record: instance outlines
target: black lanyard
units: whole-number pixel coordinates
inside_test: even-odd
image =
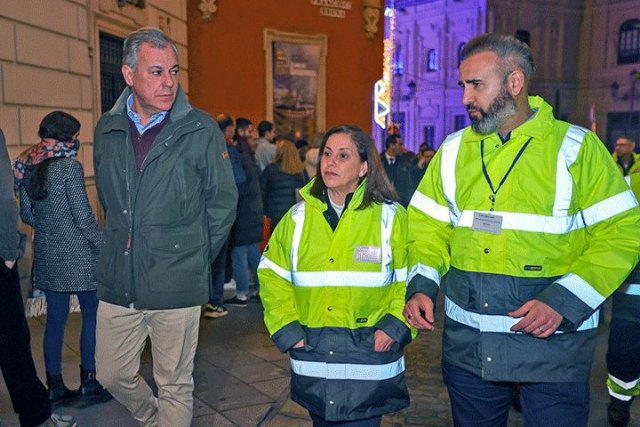
[[[481,142],[481,154],[482,168],[484,176],[493,194],[490,198],[493,207],[495,201],[495,197],[497,193],[504,183],[515,165],[518,161],[531,141],[532,137],[531,136],[519,151],[515,157],[511,165],[500,182],[497,188],[494,188],[493,184],[489,175],[487,171],[486,165],[484,159],[484,138]]]

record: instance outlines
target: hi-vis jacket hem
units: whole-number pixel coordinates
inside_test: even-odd
[[[505,143],[495,133],[480,136],[469,127],[450,135],[437,152],[409,205],[408,276],[407,296],[422,291],[434,300],[441,285],[448,300],[444,343],[445,359],[487,379],[513,381],[581,381],[588,378],[598,308],[625,278],[640,256],[640,208],[634,194],[625,183],[605,147],[593,132],[553,118],[552,108],[539,97],[529,97],[529,103],[534,116],[511,132]],[[541,341],[528,334],[509,332],[515,322],[507,315],[532,299],[542,301],[562,315],[561,332]],[[544,357],[534,363],[527,360],[542,344]]]
[[[624,401],[629,401],[635,396],[640,395],[640,384],[639,386],[640,379],[636,379],[631,381],[626,382],[610,374],[608,374],[607,384],[609,395],[617,399]]]

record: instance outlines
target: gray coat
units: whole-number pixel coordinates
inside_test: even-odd
[[[47,177],[47,187],[48,196],[43,200],[33,202],[22,185],[20,189],[20,212],[22,220],[35,229],[34,250],[34,270],[36,287],[59,292],[73,292],[95,290],[97,285],[95,276],[97,256],[101,241],[101,235],[86,194],[83,170],[78,160],[70,157],[50,160]]]

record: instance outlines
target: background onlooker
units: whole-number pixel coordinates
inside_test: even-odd
[[[319,148],[322,142],[323,134],[321,133],[314,133],[311,138],[307,149],[305,155],[304,163],[305,169],[308,179],[315,177],[319,161]]]
[[[49,399],[52,403],[73,398],[77,395],[65,386],[62,377],[62,350],[65,327],[69,311],[70,294],[76,294],[80,303],[82,316],[82,327],[80,339],[81,363],[81,378],[80,395],[110,397],[95,378],[96,314],[98,303],[96,292],[97,283],[95,274],[97,257],[102,238],[86,194],[83,169],[76,157],[80,144],[77,138],[80,130],[80,123],[76,118],[62,111],[53,111],[45,116],[40,124],[38,135],[41,141],[23,152],[15,162],[14,171],[20,191],[20,213],[23,221],[34,228],[34,276],[37,287],[45,292],[47,304],[46,326],[44,336],[44,351]]]
[[[267,166],[260,176],[260,181],[263,201],[266,216],[270,218],[270,232],[272,232],[280,220],[284,215],[296,202],[296,192],[305,185],[308,180],[305,175],[305,170],[304,165],[300,160],[295,146],[292,141],[285,139],[279,139],[276,144],[276,153],[273,162]]]
[[[263,171],[274,158],[276,148],[274,143],[274,139],[276,134],[274,124],[268,121],[261,121],[257,128],[259,137],[258,144],[255,153],[256,161],[259,167],[260,171]]]

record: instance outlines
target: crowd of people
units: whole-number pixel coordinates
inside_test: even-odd
[[[640,272],[634,268],[640,257],[640,164],[632,137],[619,137],[612,157],[595,133],[555,118],[548,102],[528,92],[536,68],[527,45],[509,36],[483,34],[469,41],[462,52],[458,78],[471,125],[448,136],[437,152],[424,143],[416,154],[407,151],[398,132],[389,133],[381,154],[366,131],[352,125],[339,125],[301,142],[282,137],[273,123],[221,114],[214,119],[190,104],[180,86],[177,46],[159,29],[141,28],[124,39],[122,73],[127,86],[113,107],[101,117],[95,129],[93,157],[97,194],[105,216],[102,232],[87,200],[83,169],[77,158],[80,122],[66,112],[54,111],[41,120],[38,143],[21,154],[10,169],[4,137],[0,131],[0,365],[21,426],[77,426],[75,418],[50,412],[53,405],[76,398],[98,403],[114,398],[126,407],[136,421],[145,426],[188,427],[193,417],[193,370],[200,318],[216,319],[230,314],[226,306],[245,307],[252,300],[263,304],[265,325],[278,348],[291,356],[291,398],[308,410],[315,426],[377,427],[383,415],[409,406],[403,351],[420,330],[427,334],[435,328],[434,306],[441,288],[444,295],[442,370],[455,426],[505,426],[517,390],[525,425],[587,426],[589,410],[589,381],[601,305],[613,296],[608,354],[609,423],[616,427],[628,425],[631,402],[640,392],[640,345],[635,337],[640,326]],[[38,379],[30,349],[16,262],[24,251],[24,238],[17,230],[17,191],[22,221],[33,228],[34,281],[45,293],[48,304],[44,346],[47,387]],[[82,312],[80,389],[69,390],[62,379],[61,348],[71,293],[78,296]],[[140,375],[140,356],[150,340],[156,394]],[[224,284],[233,278],[236,294],[224,301]]]

